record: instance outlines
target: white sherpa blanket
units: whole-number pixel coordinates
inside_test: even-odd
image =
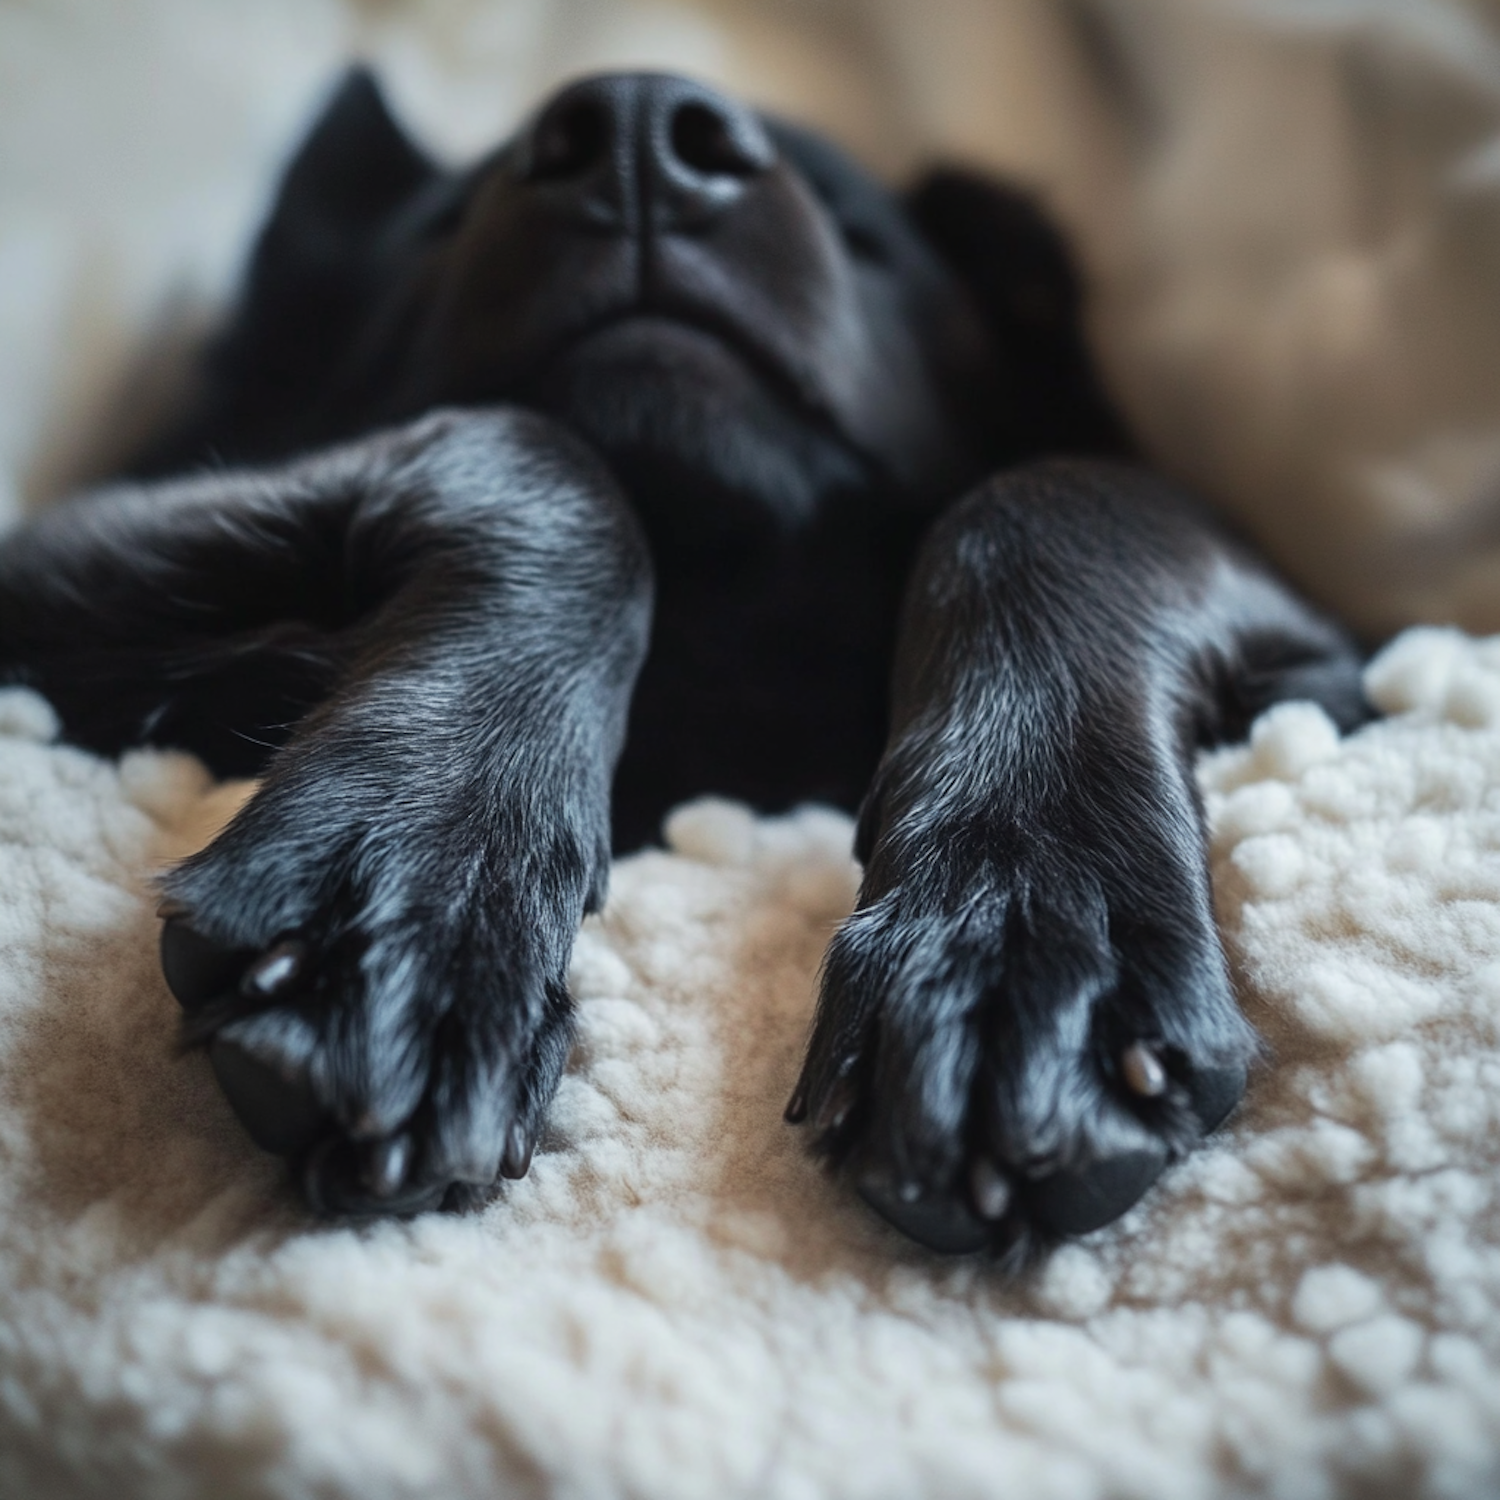
[[[585,925],[572,970],[582,1038],[531,1174],[482,1215],[340,1229],[308,1220],[275,1161],[248,1144],[199,1057],[172,1054],[175,1006],[157,974],[148,872],[202,839],[238,800],[182,757],[140,752],[114,766],[52,743],[47,705],[21,691],[0,698],[0,1319],[0,1495],[384,1498],[388,1496],[951,1497],[1447,1496],[1472,1500],[1500,1483],[1500,647],[1430,630],[1405,635],[1369,671],[1374,698],[1396,716],[1341,741],[1318,709],[1287,704],[1203,766],[1224,924],[1249,1010],[1274,1051],[1231,1127],[1117,1225],[1059,1252],[1033,1280],[1007,1286],[981,1260],[940,1261],[908,1245],[819,1172],[780,1118],[810,1014],[818,956],[856,889],[847,819],[819,809],[764,822],[727,803],[696,803],[671,821],[671,850],[620,862],[605,915]]]

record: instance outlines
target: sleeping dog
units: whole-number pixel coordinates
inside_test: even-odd
[[[257,1142],[292,1159],[311,1205],[330,1214],[405,1213],[475,1200],[526,1170],[569,1049],[568,957],[581,918],[603,902],[611,854],[651,840],[672,804],[711,791],[773,810],[812,798],[859,810],[860,900],[827,952],[813,1034],[787,1116],[880,1214],[931,1248],[1008,1257],[1110,1222],[1235,1106],[1257,1043],[1235,1006],[1213,920],[1193,756],[1283,697],[1314,698],[1344,727],[1365,716],[1353,644],[1170,486],[1135,466],[1083,346],[1078,283],[1061,240],[1025,195],[949,170],[895,196],[821,139],[680,77],[639,74],[588,78],[553,97],[511,141],[466,171],[441,169],[395,125],[369,75],[357,71],[339,89],[287,171],[232,319],[207,351],[195,397],[113,486],[47,512],[0,545],[0,674],[49,696],[73,742],[110,754],[139,742],[182,747],[261,786],[217,840],[164,877],[163,971],[230,1101]]]

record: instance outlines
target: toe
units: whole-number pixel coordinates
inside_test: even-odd
[[[321,1141],[308,1155],[303,1165],[303,1191],[313,1210],[327,1217],[362,1218],[415,1215],[441,1206],[448,1183],[412,1175],[397,1183],[389,1173],[390,1161],[378,1159],[382,1151],[335,1136]],[[409,1164],[403,1160],[399,1165],[409,1173]]]
[[[1147,1192],[1167,1165],[1169,1153],[1163,1142],[1145,1139],[1139,1147],[1095,1160],[1073,1170],[1058,1172],[1032,1183],[1026,1194],[1027,1211],[1034,1225],[1052,1235],[1081,1235],[1103,1227],[1123,1215]]]
[[[305,1068],[292,1059],[300,1047],[286,1048],[284,1037],[269,1035],[268,1018],[260,1017],[230,1025],[219,1032],[209,1045],[209,1060],[223,1093],[249,1135],[263,1150],[286,1156],[309,1148],[327,1129],[330,1121],[315,1095]]]
[[[500,1172],[506,1179],[517,1180],[525,1177],[529,1171],[535,1145],[533,1134],[518,1120],[512,1124],[507,1136],[506,1146],[501,1161]]]
[[[251,952],[226,948],[212,941],[193,928],[180,916],[170,916],[163,924],[160,937],[160,960],[164,978],[171,992],[185,1010],[192,1010],[225,993],[234,990],[244,969],[253,956]]]
[[[901,1233],[932,1251],[943,1254],[971,1253],[986,1248],[994,1234],[994,1226],[979,1217],[957,1194],[950,1191],[923,1191],[915,1193],[896,1186],[883,1176],[866,1175],[859,1178],[857,1185],[861,1196],[871,1208]]]
[[[1219,1068],[1194,1070],[1187,1083],[1190,1103],[1205,1136],[1220,1127],[1240,1102],[1246,1089],[1247,1073],[1244,1065],[1232,1064]]]

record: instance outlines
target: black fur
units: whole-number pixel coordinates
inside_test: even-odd
[[[990,1247],[1010,1255],[1115,1217],[1237,1100],[1256,1042],[1233,1004],[1213,923],[1191,756],[1281,696],[1315,696],[1347,726],[1364,715],[1352,645],[1171,489],[1138,469],[1085,351],[1079,282],[1060,239],[1025,195],[950,170],[893,197],[820,139],[681,79],[641,74],[587,80],[554,97],[514,140],[467,171],[442,170],[403,136],[367,73],[352,74],[293,162],[191,407],[131,465],[132,480],[44,515],[0,546],[0,674],[48,693],[73,740],[108,753],[138,742],[178,745],[265,783],[219,840],[165,877],[164,968],[251,1134],[297,1160],[310,1201],[329,1212],[392,1212],[463,1200],[525,1170],[569,1046],[566,962],[580,916],[602,901],[610,850],[649,840],[672,803],[709,790],[775,809],[812,797],[859,807],[860,908],[831,945],[808,1063],[789,1111],[891,1221],[939,1249]],[[1141,1042],[1161,1087],[1131,1092],[1120,1059]]]

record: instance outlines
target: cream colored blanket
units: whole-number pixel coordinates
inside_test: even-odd
[[[856,888],[846,818],[819,810],[761,822],[731,804],[700,802],[674,815],[670,850],[621,861],[605,915],[585,925],[572,970],[582,1037],[532,1173],[482,1215],[339,1229],[308,1220],[276,1161],[248,1144],[199,1057],[172,1054],[175,1007],[156,970],[148,870],[199,841],[236,803],[183,757],[137,753],[116,767],[50,743],[51,713],[31,694],[0,696],[0,1288],[0,1494],[11,1497],[589,1496],[1005,1500],[1174,1500],[1238,1494],[1480,1497],[1500,1486],[1500,645],[1417,631],[1379,658],[1369,680],[1391,717],[1342,742],[1317,709],[1290,704],[1203,766],[1223,920],[1251,1014],[1274,1049],[1234,1124],[1117,1225],[1063,1250],[1023,1285],[1004,1285],[981,1260],[940,1261],[902,1241],[816,1168],[779,1114],[797,1070],[821,950]]]

